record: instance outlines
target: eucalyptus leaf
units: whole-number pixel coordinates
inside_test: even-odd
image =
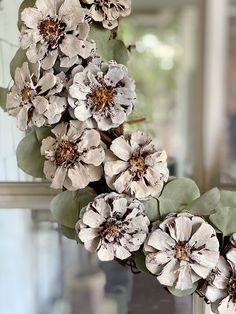
[[[93,23],[90,28],[89,38],[94,40],[96,43],[97,47],[102,47],[103,44],[109,41],[111,33],[112,32],[108,30],[103,27],[102,27],[100,23]]]
[[[69,239],[74,240],[78,243],[82,243],[78,237],[78,236],[74,228],[70,228],[66,226],[60,225],[60,228],[62,233],[65,237]]]
[[[21,67],[23,64],[23,63],[28,61],[26,55],[26,51],[20,48],[17,51],[10,64],[10,73],[13,80],[14,80],[15,76],[15,72],[17,68]]]
[[[187,205],[186,211],[194,215],[207,216],[211,215],[215,210],[220,201],[220,192],[218,188],[214,188],[209,191],[205,193],[188,206]]]
[[[33,131],[24,137],[19,144],[17,148],[16,154],[18,166],[20,168],[26,173],[34,177],[39,178],[45,178],[43,171],[44,164],[45,158],[41,155],[40,151],[41,143],[38,139],[37,135],[35,131]]]
[[[236,208],[228,207],[221,207],[216,210],[216,213],[212,214],[209,218],[212,224],[222,232],[224,236],[228,236],[236,232]]]
[[[165,185],[161,194],[158,199],[159,201],[159,207],[160,213],[162,217],[170,213],[175,212],[180,212],[184,209],[196,199],[200,197],[200,192],[198,187],[194,181],[190,179],[186,178],[178,178],[169,182]]]
[[[198,285],[196,282],[194,285],[193,283],[193,288],[186,290],[179,290],[173,287],[167,287],[168,291],[173,295],[177,297],[183,297],[191,295],[195,292],[198,286]]]
[[[110,39],[111,32],[108,30],[103,28],[100,24],[96,23],[95,24],[91,26],[90,35],[89,35],[91,39],[92,39],[96,42],[97,52],[103,58],[108,61],[110,60],[114,60],[118,63],[126,65],[128,61],[129,57],[128,51],[123,41],[115,39]]]
[[[129,58],[128,50],[127,49],[123,42],[120,40],[113,39],[115,40],[109,40],[109,45],[108,50],[109,48],[112,53],[112,57],[110,58],[114,60],[118,63],[122,64],[127,65]]]
[[[17,25],[20,32],[23,25],[23,23],[21,19],[21,14],[25,8],[32,7],[35,5],[36,1],[37,0],[24,0],[21,4],[19,8],[18,15],[18,23]]]
[[[145,208],[145,212],[147,216],[151,222],[158,221],[156,220],[160,219],[159,208],[159,203],[157,199],[156,198],[152,198],[144,203]]]
[[[77,192],[66,191],[59,194],[53,198],[50,205],[50,209],[54,218],[55,218],[58,223],[62,225],[73,229],[79,219],[80,211],[85,206],[96,197],[96,192],[91,188],[87,187],[87,188],[80,190]]]
[[[35,132],[38,140],[40,143],[40,147],[41,145],[42,140],[50,136],[52,136],[51,129],[50,127],[41,127],[39,128],[35,128]]]
[[[8,90],[7,88],[0,87],[0,106],[5,112],[6,110],[6,102],[7,98]]]
[[[234,191],[230,191],[222,190],[220,193],[220,204],[218,205],[219,209],[221,207],[231,207],[236,208],[236,192]]]
[[[150,275],[151,274],[149,270],[146,268],[145,259],[145,255],[144,253],[141,249],[135,253],[135,262],[136,266],[138,269],[138,270],[142,272]]]

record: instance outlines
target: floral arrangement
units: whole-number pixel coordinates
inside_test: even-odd
[[[210,303],[214,313],[236,313],[236,193],[215,188],[201,195],[196,183],[190,179],[169,177],[166,151],[156,147],[149,136],[140,131],[129,134],[124,133],[124,126],[136,103],[135,83],[130,77],[126,66],[130,52],[121,40],[116,39],[120,18],[129,15],[131,11],[131,0],[24,0],[19,11],[20,48],[13,59],[10,66],[13,83],[10,89],[1,88],[0,101],[10,115],[17,118],[17,128],[27,132],[16,151],[19,167],[32,176],[47,179],[59,193],[51,202],[51,210],[64,235],[84,244],[86,249],[97,254],[101,261],[114,260],[154,277],[175,296],[184,296],[197,292]]]

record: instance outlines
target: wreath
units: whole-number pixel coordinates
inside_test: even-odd
[[[201,195],[198,187],[192,179],[169,177],[166,151],[156,147],[149,136],[140,131],[127,134],[124,130],[124,126],[135,105],[136,100],[135,83],[129,76],[126,66],[130,52],[118,36],[119,18],[127,16],[131,13],[131,0],[26,0],[20,5],[18,26],[21,33],[20,38],[21,47],[11,62],[10,71],[14,82],[10,88],[1,88],[1,104],[9,114],[17,119],[17,127],[27,133],[19,144],[16,154],[19,167],[34,177],[48,179],[51,183],[51,187],[61,191],[51,202],[51,211],[65,236],[82,243],[87,250],[95,252],[101,261],[114,260],[154,277],[175,296],[184,296],[198,293],[210,304],[214,313],[236,313],[236,193],[215,188]]]

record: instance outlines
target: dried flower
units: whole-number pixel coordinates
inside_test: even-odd
[[[76,226],[79,237],[84,244],[86,249],[93,252],[97,251],[99,259],[103,261],[113,260],[115,258],[122,260],[126,259],[131,256],[131,252],[137,251],[144,242],[148,233],[149,220],[144,212],[144,206],[139,200],[128,198],[127,196],[114,193],[102,194],[95,198],[93,202],[89,203],[87,207],[83,208],[81,212],[80,219]]]
[[[226,255],[226,260],[222,255],[220,258],[216,267],[212,272],[207,279],[208,284],[205,291],[205,295],[207,299],[211,302],[212,312],[219,314],[231,314],[236,313],[236,248],[232,248]]]
[[[69,100],[71,107],[74,108],[74,114],[77,119],[81,121],[85,121],[90,118],[93,118],[100,130],[108,130],[117,127],[123,123],[128,115],[132,112],[136,98],[134,81],[128,77],[128,70],[124,65],[118,64],[114,61],[105,62],[98,58],[94,58],[84,70],[75,75],[73,84],[70,88],[70,94],[73,99]]]
[[[101,165],[105,157],[104,149],[101,147],[100,136],[96,130],[86,128],[86,124],[78,121],[70,121],[68,124],[63,122],[56,126],[52,131],[55,137],[48,137],[42,141],[41,154],[45,156],[46,160],[44,164],[44,172],[47,179],[52,182],[51,187],[58,189],[64,187],[67,189],[72,191],[84,188],[91,182],[98,181],[102,175],[102,167]]]
[[[147,240],[145,249],[147,253],[146,258],[146,265],[149,271],[156,275],[158,280],[162,285],[169,286],[175,286],[176,289],[183,290],[191,289],[194,283],[202,278],[206,278],[215,267],[219,257],[219,243],[217,238],[215,229],[209,224],[205,222],[202,218],[184,213],[179,214],[171,214],[158,226],[160,227],[151,233]]]
[[[23,131],[32,126],[40,127],[44,125],[52,125],[60,121],[62,114],[67,106],[67,98],[60,96],[60,93],[64,87],[63,82],[63,74],[54,75],[52,71],[45,72],[41,75],[37,64],[32,67],[32,73],[30,72],[28,63],[24,63],[22,67],[16,69],[15,76],[15,83],[7,97],[7,108],[10,115],[16,117],[18,121],[17,124],[19,129]]]
[[[88,4],[90,8],[90,15],[93,20],[98,22],[102,22],[103,23],[103,27],[109,29],[113,29],[118,26],[118,22],[120,17],[122,16],[123,17],[128,16],[131,12],[131,0],[81,0],[82,2],[83,3]]]
[[[161,150],[157,150],[153,144],[151,139],[142,132],[138,131],[126,137],[121,136],[113,141],[110,147],[110,149],[114,155],[108,156],[104,166],[104,169],[108,186],[120,193],[125,193],[139,199],[146,199],[153,196],[157,196],[161,192],[163,185],[168,179],[169,172],[167,166],[167,157],[165,151]]]
[[[53,1],[37,0],[34,8],[25,8],[21,14],[21,18],[24,23],[22,30],[21,42],[21,46],[23,49],[27,49],[27,56],[30,62],[35,63],[41,60],[42,68],[47,70],[53,67],[57,59],[58,55],[61,57],[65,56],[71,59],[75,58],[76,59],[78,55],[84,58],[88,58],[95,49],[95,43],[87,41],[87,37],[89,32],[89,28],[88,23],[84,21],[85,15],[83,9],[81,8],[79,0],[57,0]]]

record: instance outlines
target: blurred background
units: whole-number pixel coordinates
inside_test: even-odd
[[[168,152],[171,175],[192,177],[203,191],[215,185],[225,188],[236,190],[236,0],[133,0],[133,14],[122,21],[119,35],[127,45],[136,46],[132,51],[132,58],[129,65],[130,74],[137,82],[138,102],[132,119],[146,118],[145,122],[138,124],[126,124],[126,130],[140,128],[150,133],[158,146],[164,148]],[[159,286],[155,279],[144,275],[134,275],[127,269],[117,264],[111,263],[99,264],[95,256],[90,255],[74,242],[62,237],[48,210],[49,203],[53,193],[46,185],[27,176],[16,167],[15,152],[18,143],[23,135],[16,128],[15,121],[0,110],[0,314],[142,314],[146,313],[177,314],[205,314],[211,312],[198,297],[178,299],[171,296]],[[19,44],[16,26],[17,14],[20,0],[0,0],[0,86],[8,86],[10,80],[9,64]]]

